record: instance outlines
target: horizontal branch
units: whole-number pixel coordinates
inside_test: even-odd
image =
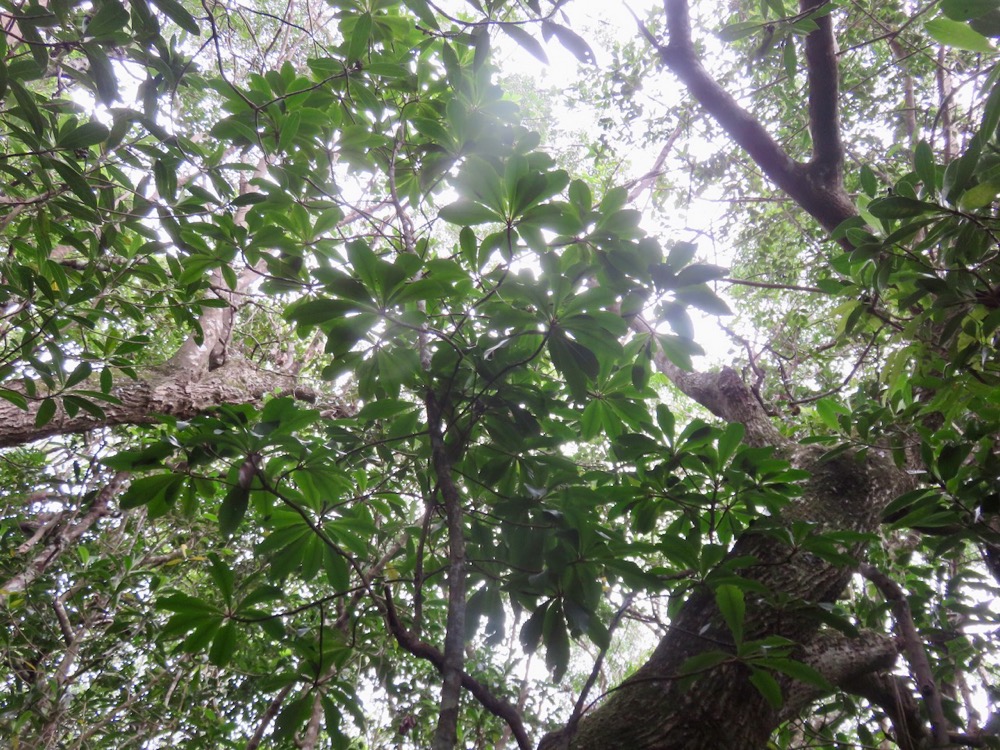
[[[27,410],[0,399],[0,424],[5,425],[0,435],[0,448],[22,445],[37,440],[58,435],[84,432],[107,427],[155,423],[161,414],[185,420],[223,404],[241,404],[258,402],[267,394],[285,391],[307,400],[315,400],[314,392],[297,385],[295,379],[289,376],[260,369],[247,360],[231,359],[217,369],[208,372],[199,380],[191,381],[183,370],[153,371],[149,377],[113,388],[109,395],[118,403],[100,402],[92,397],[80,396],[97,404],[104,413],[103,417],[82,410],[71,416],[62,405],[61,396],[74,394],[73,389],[53,396],[57,404],[55,414],[44,424],[35,424],[42,398],[30,401]],[[6,387],[24,395],[24,389],[13,384]]]

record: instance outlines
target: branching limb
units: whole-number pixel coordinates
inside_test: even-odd
[[[840,139],[837,111],[837,64],[831,23],[829,17],[817,19],[819,28],[808,36],[806,40],[810,87],[810,127],[814,141],[813,161],[804,164],[790,157],[758,120],[738,103],[703,67],[693,41],[687,0],[664,0],[669,40],[665,45],[636,17],[640,32],[656,50],[662,63],[676,75],[695,99],[741,148],[745,150],[769,179],[830,232],[844,221],[858,214],[853,202],[842,186],[843,151]],[[825,0],[803,0],[803,7],[811,9],[821,6]]]
[[[87,531],[110,512],[110,501],[118,492],[128,476],[126,472],[119,472],[111,478],[105,486],[96,494],[89,509],[76,523],[66,526],[49,536],[45,545],[25,567],[23,571],[9,579],[0,585],[0,597],[23,591],[40,576],[60,557],[64,550],[70,547]]]
[[[654,363],[680,390],[719,417],[729,422],[740,422],[746,429],[745,441],[752,446],[781,446],[787,443],[751,391],[742,381],[737,372],[728,367],[717,373],[705,373],[685,371],[669,360],[661,348],[655,346]],[[655,337],[654,327],[637,315],[631,321],[632,329]]]
[[[805,45],[808,85],[809,127],[812,139],[812,157],[809,167],[812,176],[832,189],[842,189],[844,151],[840,131],[839,102],[839,72],[836,46],[831,15],[827,14],[814,19],[818,28],[806,36]],[[807,15],[827,4],[830,0],[800,0],[801,14]]]
[[[898,633],[920,693],[926,703],[933,729],[935,747],[946,747],[949,743],[949,724],[944,714],[940,692],[934,678],[930,663],[919,634],[916,629],[905,593],[899,585],[885,574],[867,563],[861,566],[860,571],[882,594],[890,604]]]
[[[470,692],[476,700],[494,715],[506,722],[510,728],[521,750],[531,750],[532,743],[524,727],[520,714],[516,708],[505,700],[496,696],[485,686],[466,673],[461,672],[461,686]],[[445,657],[438,649],[413,635],[400,622],[388,587],[384,588],[387,622],[390,630],[401,647],[414,656],[428,661],[440,671],[444,669]]]

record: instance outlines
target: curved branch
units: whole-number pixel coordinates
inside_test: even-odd
[[[906,595],[900,586],[888,576],[871,565],[865,564],[860,567],[861,574],[875,585],[890,604],[898,632],[920,693],[926,703],[933,729],[935,747],[946,747],[949,743],[950,726],[944,713],[940,692],[935,681],[929,660],[921,639],[916,629]]]
[[[781,447],[788,443],[775,426],[761,405],[735,371],[727,367],[718,372],[699,372],[683,370],[668,359],[661,347],[656,346],[653,359],[658,369],[670,379],[679,390],[725,421],[742,423],[746,429],[745,441],[748,445]],[[639,315],[631,319],[630,323],[633,330],[655,337],[655,329]]]
[[[661,62],[677,76],[691,94],[738,145],[744,149],[769,179],[815,219],[826,231],[832,231],[844,221],[858,215],[853,202],[842,186],[842,168],[843,152],[839,134],[837,65],[831,21],[828,17],[817,19],[819,29],[811,33],[806,40],[810,87],[810,127],[814,142],[813,161],[804,164],[791,158],[757,119],[739,104],[703,67],[692,40],[687,0],[664,0],[669,39],[665,46],[637,19],[641,33],[657,51]],[[827,0],[803,0],[803,7],[812,10],[824,4]]]
[[[508,724],[521,750],[531,750],[532,744],[525,729],[520,715],[517,709],[507,701],[494,695],[488,688],[466,673],[461,672],[461,685],[472,694],[480,704],[493,714]],[[389,589],[385,587],[386,618],[390,631],[402,648],[416,657],[427,660],[440,671],[444,671],[445,657],[438,649],[413,635],[400,623]]]

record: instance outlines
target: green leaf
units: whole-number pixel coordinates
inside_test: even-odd
[[[927,194],[932,195],[936,193],[937,187],[937,170],[932,149],[926,140],[921,140],[914,149],[914,165],[916,173],[923,183]]]
[[[541,639],[546,615],[552,601],[547,601],[534,611],[522,627],[519,636],[520,642],[526,653],[531,654],[535,652]]]
[[[249,498],[249,489],[239,486],[233,486],[223,500],[219,512],[219,524],[221,533],[226,537],[232,536],[242,521],[247,511]]]
[[[723,651],[715,650],[698,653],[685,660],[677,670],[678,676],[698,676],[710,671],[719,665],[732,659],[731,655]]]
[[[53,398],[46,398],[40,404],[34,421],[35,427],[42,427],[49,423],[55,415],[57,405]]]
[[[780,687],[772,675],[765,671],[757,669],[752,669],[749,679],[751,683],[773,708],[780,709],[783,704],[783,698]]]
[[[982,16],[991,11],[1000,9],[1000,0],[942,0],[940,9],[950,19],[954,21],[967,21]]]
[[[715,594],[717,605],[733,635],[736,644],[742,643],[745,612],[745,604],[743,591],[737,586],[730,584],[724,584],[717,587]]]
[[[97,11],[86,26],[85,33],[87,37],[100,38],[114,33],[124,28],[130,18],[128,11],[116,0],[104,0],[98,7]]]
[[[546,665],[556,682],[562,679],[568,667],[570,652],[569,637],[564,617],[560,605],[549,606],[546,612],[543,631],[543,637],[546,648]]]
[[[745,433],[745,429],[744,425],[738,422],[733,422],[728,424],[722,435],[719,438],[718,446],[719,460],[721,464],[725,463],[732,457],[743,438]]]
[[[547,55],[539,42],[521,27],[515,24],[505,23],[500,24],[501,30],[523,48],[544,64],[548,65]]]
[[[200,28],[197,22],[191,14],[185,9],[181,3],[176,0],[149,0],[149,2],[161,11],[171,20],[183,29],[196,36],[200,35]]]
[[[439,213],[440,218],[450,223],[467,226],[488,223],[496,223],[505,222],[504,218],[492,210],[480,204],[467,200],[460,200],[441,209]]]
[[[209,661],[217,667],[225,667],[230,663],[238,645],[239,635],[237,628],[237,623],[230,621],[221,627],[216,634],[209,655]]]
[[[989,53],[995,51],[993,46],[989,40],[966,24],[945,18],[937,18],[925,23],[925,29],[929,35],[944,46],[976,52],[982,52]]]
[[[961,196],[958,203],[958,207],[964,211],[971,211],[983,208],[993,203],[1000,191],[1000,183],[994,182],[983,182],[965,191]]]
[[[358,16],[356,22],[351,29],[349,37],[350,41],[347,56],[349,61],[360,60],[364,58],[367,54],[372,31],[372,16],[369,12]]]
[[[114,70],[109,59],[103,49],[97,43],[85,43],[83,47],[90,66],[90,74],[94,83],[98,101],[110,107],[118,97],[118,85]]]
[[[900,196],[891,196],[875,200],[868,205],[867,209],[874,217],[882,219],[893,219],[910,218],[930,213],[942,211],[941,207],[935,204]]]
[[[548,21],[543,21],[542,26],[543,33],[546,37],[553,36],[572,54],[576,57],[579,62],[586,65],[596,65],[596,58],[590,46],[583,38],[567,27]]]
[[[108,128],[98,122],[90,121],[61,136],[57,143],[58,147],[65,149],[73,149],[84,148],[101,143],[108,139],[110,132]]]
[[[684,268],[677,274],[675,282],[675,288],[701,284],[725,277],[728,273],[728,269],[718,266],[706,264],[689,265]]]
[[[797,68],[797,60],[796,47],[794,42],[794,38],[790,37],[784,42],[782,54],[784,70],[787,77],[794,83]]]
[[[835,689],[825,677],[814,668],[802,662],[793,659],[768,657],[754,660],[754,665],[758,664],[782,673],[796,680],[826,691],[831,691]]]
[[[172,473],[159,473],[151,476],[133,479],[128,489],[119,499],[119,508],[126,510],[145,505],[157,500],[164,500],[169,505],[176,496],[185,479],[183,475]]]
[[[13,92],[19,108],[21,117],[30,125],[36,136],[41,136],[46,126],[46,122],[36,105],[34,96],[25,89],[20,83],[15,80],[10,80],[9,85],[11,91]]]

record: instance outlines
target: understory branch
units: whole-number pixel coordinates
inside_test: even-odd
[[[532,744],[524,726],[518,709],[507,701],[494,695],[491,690],[466,673],[461,672],[461,686],[468,690],[479,703],[494,715],[505,721],[511,730],[520,750],[531,750]],[[445,656],[434,646],[421,640],[407,630],[400,621],[388,587],[384,591],[386,607],[386,617],[390,631],[401,647],[414,656],[428,661],[440,671],[444,668]]]

